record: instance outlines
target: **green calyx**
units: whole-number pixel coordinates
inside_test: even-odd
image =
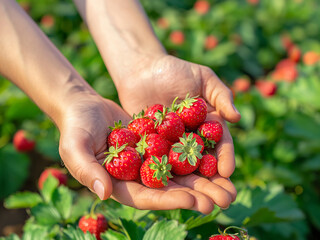
[[[141,136],[141,140],[136,144],[138,146],[135,148],[142,157],[145,153],[145,150],[148,146],[149,148],[149,146],[146,141],[147,134],[142,135],[144,136],[139,135]]]
[[[165,155],[163,155],[161,161],[161,163],[158,158],[154,156],[152,156],[154,163],[149,164],[149,168],[155,171],[153,175],[153,178],[156,178],[157,180],[161,180],[164,185],[166,186],[168,185],[167,178],[167,177],[171,178],[173,177],[170,172],[172,167],[171,164],[168,164],[168,157]]]
[[[133,120],[141,118],[145,118],[145,111],[143,110],[137,114],[133,114]]]
[[[119,129],[123,128],[121,120],[120,119],[117,123],[115,120],[114,125],[114,127],[110,127],[108,128],[112,130]]]
[[[198,160],[202,158],[202,154],[200,152],[202,148],[203,147],[196,142],[196,138],[193,138],[193,133],[190,133],[188,137],[187,137],[185,133],[184,133],[182,137],[180,138],[180,142],[175,144],[173,144],[173,148],[172,150],[177,153],[181,153],[179,157],[179,162],[183,162],[187,159],[190,165],[195,166]]]
[[[202,139],[204,143],[204,146],[208,148],[214,148],[216,143],[214,140],[210,140],[203,136],[205,135],[201,132],[199,131],[197,131],[197,133]]]
[[[220,235],[225,236],[231,236],[233,238],[238,237],[242,240],[249,240],[249,238],[248,231],[246,229],[235,226],[230,226],[226,228],[225,229],[223,232],[219,229],[218,230],[219,234],[211,235],[213,236],[211,237]],[[229,230],[232,229],[239,231],[237,233],[233,234],[227,233],[228,229]]]
[[[118,142],[116,146],[117,147],[111,146],[109,149],[109,151],[104,153],[105,154],[107,154],[107,156],[104,161],[102,165],[107,164],[105,163],[110,163],[113,159],[115,157],[119,157],[119,155],[118,154],[124,150],[127,146],[129,144],[126,144],[122,145],[119,149],[118,146]]]
[[[158,110],[155,114],[156,121],[155,123],[155,127],[156,127],[162,124],[163,121],[168,111],[168,110],[164,105],[163,110],[163,112],[162,112]]]
[[[195,102],[198,100],[194,99],[198,97],[198,96],[193,97],[189,97],[189,93],[188,92],[184,100],[182,101],[178,104],[175,103],[178,98],[178,97],[175,98],[172,104],[172,108],[171,106],[172,111],[176,112],[177,110],[180,114],[182,112],[184,108],[188,108],[192,107]]]

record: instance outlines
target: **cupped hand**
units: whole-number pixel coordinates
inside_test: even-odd
[[[129,115],[125,112],[115,103],[99,96],[89,97],[80,96],[76,99],[72,99],[66,106],[65,113],[60,122],[59,128],[61,136],[59,149],[61,157],[69,171],[80,183],[86,186],[92,191],[96,193],[101,199],[106,199],[110,197],[123,204],[140,209],[165,210],[170,209],[191,209],[206,213],[212,211],[214,203],[223,207],[227,207],[235,196],[235,190],[230,181],[217,177],[209,181],[194,175],[190,176],[189,187],[187,183],[179,184],[179,178],[175,181],[169,181],[169,185],[162,189],[150,189],[135,181],[123,181],[115,179],[109,175],[105,168],[101,165],[105,158],[106,144],[106,139],[109,126],[113,125],[115,121],[122,120],[126,125],[130,120]],[[224,184],[216,183],[222,180]],[[192,187],[192,182],[196,185]],[[199,178],[198,182],[194,180]],[[223,185],[225,189],[220,186]]]

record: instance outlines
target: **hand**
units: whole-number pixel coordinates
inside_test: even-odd
[[[111,101],[104,99],[99,96],[89,97],[82,96],[69,100],[70,104],[66,104],[65,114],[60,122],[59,128],[61,135],[59,148],[61,157],[71,174],[81,183],[86,186],[94,192],[102,199],[106,199],[110,197],[121,203],[140,209],[147,209],[162,210],[182,208],[185,209],[193,209],[205,213],[211,212],[214,206],[211,199],[196,189],[205,187],[209,181],[195,175],[191,175],[187,177],[194,186],[186,186],[178,184],[181,178],[177,178],[176,182],[169,181],[169,186],[162,189],[151,189],[133,181],[123,181],[117,180],[110,176],[106,170],[101,164],[104,161],[106,148],[106,139],[108,127],[113,125],[114,121],[122,120],[125,124],[129,122],[130,118],[118,105]],[[221,206],[227,207],[235,196],[235,190],[231,182],[216,175],[212,180],[211,187],[207,189],[208,195],[217,194],[215,198],[215,203]],[[229,194],[218,185],[222,182],[231,194]]]
[[[183,177],[175,178],[175,182],[183,185],[203,194],[208,197],[216,204],[223,207],[227,206],[235,199],[236,191],[231,182],[227,180],[233,173],[235,166],[233,141],[225,121],[234,122],[239,121],[241,116],[234,106],[233,101],[232,93],[221,81],[212,70],[207,67],[181,60],[172,56],[166,55],[161,55],[158,57],[147,57],[134,64],[134,69],[131,71],[123,71],[121,78],[117,87],[121,103],[124,109],[130,114],[136,113],[153,104],[159,103],[170,106],[176,96],[183,100],[188,92],[192,96],[201,96],[207,101],[208,107],[208,115],[207,120],[217,120],[223,125],[224,134],[222,138],[215,148],[218,160],[218,176],[211,179],[211,183],[207,180],[194,175]],[[225,200],[217,200],[218,195]],[[220,193],[217,195],[217,187],[219,187]]]

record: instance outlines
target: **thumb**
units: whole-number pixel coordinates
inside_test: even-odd
[[[234,105],[233,100],[233,95],[230,89],[216,76],[214,72],[210,69],[209,75],[204,82],[203,94],[206,99],[209,103],[216,111],[221,117],[230,122],[234,123],[240,120],[241,116],[239,112]]]
[[[60,144],[59,149],[60,155],[65,165],[73,177],[79,181],[82,184],[89,188],[91,191],[96,193],[101,200],[109,198],[112,193],[112,183],[111,179],[109,175],[105,169],[97,160],[93,151],[89,146],[91,145],[86,140],[78,134],[78,136],[70,138],[66,141],[60,140]]]

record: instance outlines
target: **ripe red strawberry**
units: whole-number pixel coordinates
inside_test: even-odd
[[[35,146],[36,142],[30,137],[28,132],[24,130],[18,130],[14,135],[13,140],[13,144],[15,148],[18,152],[28,152],[33,150]]]
[[[153,105],[147,108],[147,110],[145,112],[145,116],[156,121],[157,120],[155,116],[155,113],[159,111],[162,112],[163,112],[164,106],[161,104],[156,104],[154,105]]]
[[[208,1],[204,0],[197,0],[194,5],[194,9],[198,14],[203,15],[207,13],[209,11],[210,7],[210,3]]]
[[[141,139],[137,144],[137,146],[136,150],[142,155],[145,160],[149,157],[154,156],[162,157],[164,155],[168,155],[171,146],[167,140],[165,138],[158,134],[154,133],[148,135],[144,135]]]
[[[135,115],[134,114],[133,119],[128,125],[128,129],[132,131],[135,135],[138,140],[140,140],[142,135],[154,133],[156,133],[155,125],[154,121],[149,118],[145,117],[144,116],[144,111],[143,111],[137,115]]]
[[[137,144],[138,140],[136,137],[135,133],[128,129],[123,127],[121,121],[117,122],[115,122],[115,127],[108,127],[112,130],[110,133],[107,138],[107,141],[108,147],[112,147],[110,146],[116,147],[118,144],[118,147],[120,147],[125,144],[129,144],[127,145],[134,148],[135,146],[136,148],[136,142]]]
[[[189,97],[188,93],[186,97],[180,104],[175,104],[177,97],[173,103],[172,109],[177,113],[177,114],[181,119],[187,129],[192,130],[196,130],[199,125],[206,119],[207,113],[207,106],[205,100],[201,98],[195,97]]]
[[[139,171],[142,164],[142,161],[138,152],[134,148],[130,147],[126,144],[120,147],[116,146],[116,148],[112,146],[109,148],[109,152],[104,153],[108,155],[103,164],[107,164],[105,166],[107,170],[111,175],[117,179],[124,180],[135,180],[139,178]]]
[[[172,112],[167,112],[166,108],[162,113],[158,112],[155,115],[157,120],[156,123],[156,129],[157,133],[165,138],[169,141],[171,142],[175,142],[179,141],[179,139],[183,134],[185,130],[184,124],[180,118],[176,113]]]
[[[211,240],[239,240],[241,239],[237,236],[233,235],[214,235],[216,236],[212,236],[208,239]]]
[[[43,185],[47,178],[51,175],[56,178],[59,182],[59,185],[66,185],[68,180],[67,176],[63,171],[63,170],[55,168],[46,168],[41,174],[38,181],[38,186],[40,190],[43,188]]]
[[[186,175],[191,173],[195,171],[198,167],[200,163],[200,159],[202,158],[201,152],[200,154],[202,148],[204,147],[197,143],[197,139],[193,135],[193,133],[190,133],[187,138],[186,134],[183,134],[183,137],[180,138],[180,142],[173,145],[169,153],[169,162],[172,166],[172,172],[178,175]]]
[[[205,40],[204,46],[206,50],[210,50],[215,48],[218,44],[218,40],[214,35],[210,35],[206,37]]]
[[[217,171],[217,161],[215,157],[213,155],[209,154],[204,154],[200,162],[199,168],[198,169],[201,174],[207,177],[211,177],[215,175]]]
[[[209,237],[209,240],[240,240],[240,236],[241,238],[241,240],[249,240],[249,236],[247,230],[245,229],[234,226],[228,226],[222,233],[218,228],[219,234],[216,234]],[[240,233],[233,234],[229,234],[226,232],[230,229],[233,229],[238,231]]]
[[[308,51],[310,52],[306,52],[303,56],[303,63],[306,65],[313,65],[319,61],[320,61],[320,54],[317,53],[313,51]]]
[[[100,234],[104,232],[108,229],[108,225],[107,220],[102,214],[89,214],[91,215],[86,215],[81,217],[78,224],[79,227],[84,233],[89,232],[95,236],[97,240],[101,240]]]
[[[176,45],[182,45],[185,41],[185,36],[183,32],[181,31],[176,30],[172,32],[169,37],[172,43]]]
[[[301,51],[298,47],[294,45],[294,46],[291,47],[288,51],[288,55],[291,60],[295,62],[298,62],[300,59],[301,55]]]
[[[250,82],[248,79],[244,78],[238,78],[233,82],[232,87],[233,88],[235,92],[247,92],[250,88],[251,83]]]
[[[205,121],[204,123],[200,125],[198,129],[198,133],[202,138],[206,147],[211,147],[213,148],[215,144],[219,142],[223,134],[223,129],[221,124],[217,121]]]
[[[267,97],[265,98],[271,97],[276,93],[277,89],[277,85],[273,82],[271,81],[259,80],[257,81],[256,81],[255,85],[257,89],[263,97]]]
[[[154,156],[152,156],[146,159],[142,165],[140,170],[141,180],[144,185],[151,188],[161,188],[168,185],[168,180],[173,177],[172,176],[170,172],[171,168],[171,164],[168,164],[168,159],[166,155],[163,155],[162,158]]]

